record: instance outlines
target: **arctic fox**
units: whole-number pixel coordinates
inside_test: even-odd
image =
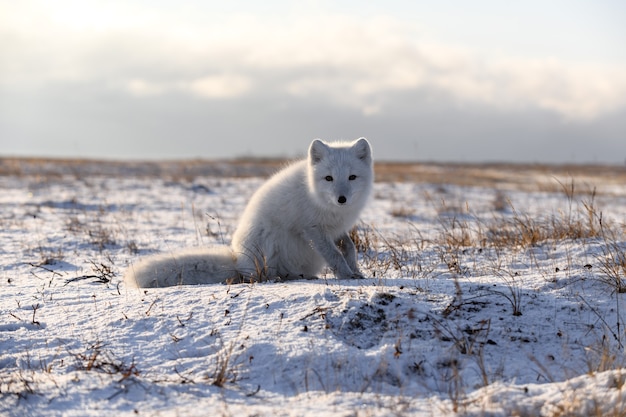
[[[151,256],[130,267],[125,276],[126,282],[141,287],[158,287],[188,284],[251,282],[273,279],[286,280],[315,278],[325,265],[329,266],[339,279],[363,277],[357,265],[355,245],[347,234],[356,222],[370,195],[373,181],[373,164],[371,146],[364,137],[350,143],[343,142],[329,143],[316,139],[310,145],[307,158],[293,164],[278,172],[255,192],[244,211],[232,239],[231,246],[189,249],[181,252]]]

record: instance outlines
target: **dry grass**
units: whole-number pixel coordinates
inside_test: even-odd
[[[588,183],[599,184],[605,186],[626,184],[626,167],[606,165],[570,165],[481,163],[471,164],[408,162],[391,162],[381,161],[375,163],[376,180],[382,182],[407,182],[437,184],[452,184],[464,186],[481,186],[502,189],[516,189],[528,191],[559,191],[560,187],[553,179],[573,179],[582,184]],[[80,159],[18,158],[0,157],[0,176],[13,175],[26,175],[37,176],[43,181],[68,175],[80,178],[86,175],[152,177],[169,178],[181,181],[190,181],[199,176],[225,177],[266,177],[288,164],[290,160],[279,158],[243,158],[228,160],[203,160],[139,161],[113,161]],[[592,187],[588,187],[587,192],[592,193]]]

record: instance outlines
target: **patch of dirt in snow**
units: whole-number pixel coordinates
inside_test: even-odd
[[[392,294],[378,294],[369,302],[350,301],[336,313],[329,311],[326,315],[326,322],[337,338],[359,349],[367,349],[379,344],[389,325],[384,307],[389,303],[389,299],[396,298]]]

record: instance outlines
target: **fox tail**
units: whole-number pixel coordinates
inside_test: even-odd
[[[130,266],[124,276],[124,281],[129,285],[142,288],[149,288],[196,284],[206,284],[230,282],[240,279],[236,269],[236,259],[231,249],[227,245],[209,248],[195,248],[177,252],[149,256]]]

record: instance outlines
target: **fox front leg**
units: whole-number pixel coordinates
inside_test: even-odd
[[[353,242],[347,233],[339,238],[336,242],[337,246],[343,255],[348,265],[353,272],[353,278],[365,278],[359,270],[357,263],[357,252],[355,246]]]
[[[339,279],[349,279],[362,277],[358,270],[355,272],[349,265],[344,255],[334,241],[328,237],[329,236],[317,227],[312,227],[305,232],[305,237],[313,249],[317,251],[323,258]]]

